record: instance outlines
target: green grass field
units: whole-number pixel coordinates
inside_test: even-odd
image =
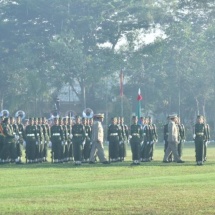
[[[63,164],[55,164],[47,163],[41,164],[21,165],[9,164],[0,166],[0,214],[63,214],[154,214],[161,215],[176,214],[180,215],[185,214],[215,214],[215,144],[211,143],[208,148],[208,161],[202,166],[195,166],[194,144],[190,143],[184,147],[184,152],[183,159],[187,162],[184,164],[171,163],[167,164],[161,162],[163,157],[163,145],[159,144],[155,148],[154,161],[149,163],[141,163],[141,166],[130,166],[131,160],[131,155],[129,147],[127,161],[108,165],[98,164],[92,165],[84,164],[78,168],[71,163]]]

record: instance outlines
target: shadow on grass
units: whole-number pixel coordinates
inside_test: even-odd
[[[2,164],[0,165],[0,169],[36,169],[40,168],[49,169],[49,168],[58,169],[66,168],[70,169],[74,169],[81,168],[79,169],[86,168],[105,168],[124,167],[130,168],[153,167],[158,167],[158,166],[166,168],[167,167],[178,167],[187,166],[185,167],[192,166],[197,166],[195,162],[193,161],[185,161],[185,163],[177,163],[173,162],[169,163],[164,163],[161,161],[154,160],[156,161],[146,162],[141,162],[140,165],[131,165],[132,163],[131,161],[117,162],[112,163],[108,164],[103,164],[98,162],[94,164],[82,163],[82,164],[78,166],[73,163],[74,162],[66,163],[55,164],[48,162],[49,163],[29,164],[18,165],[16,164]],[[215,163],[213,162],[208,161],[202,166],[208,166],[215,165]]]

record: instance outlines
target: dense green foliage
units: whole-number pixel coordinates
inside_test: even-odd
[[[129,107],[125,109],[135,111],[137,89],[140,87],[144,98],[143,102],[144,114],[152,112],[160,119],[164,119],[168,112],[178,112],[185,123],[191,122],[198,113],[206,115],[211,121],[211,126],[214,121],[215,91],[214,52],[215,28],[214,1],[184,0],[129,0],[67,0],[63,1],[55,0],[22,0],[18,1],[0,0],[0,7],[0,93],[1,108],[15,111],[19,108],[32,113],[41,114],[46,112],[44,102],[51,103],[64,85],[69,84],[73,92],[78,98],[82,109],[87,106],[95,110],[105,110],[111,112],[117,104],[117,98],[119,94],[119,74],[122,69],[125,75],[124,92],[126,100],[130,102]],[[150,43],[145,38],[148,34],[151,39]],[[156,32],[157,38],[151,35]],[[115,106],[110,105],[116,100]],[[125,114],[130,117],[130,111]]]
[[[97,164],[93,165],[85,164],[79,167],[75,167],[72,163],[66,164],[56,164],[44,163],[45,164],[18,165],[12,164],[0,166],[0,202],[1,214],[36,214],[40,215],[45,214],[133,214],[151,214],[155,215],[170,214],[214,214],[215,210],[214,204],[215,200],[214,192],[215,186],[215,160],[214,156],[215,152],[214,143],[208,146],[208,160],[204,166],[196,166],[194,160],[194,143],[186,143],[183,158],[187,162],[183,164],[172,163],[167,165],[161,162],[163,154],[163,145],[156,145],[156,150],[154,155],[155,161],[148,163],[141,163],[141,166],[130,166],[131,155],[129,150],[128,156],[125,162],[108,165]]]

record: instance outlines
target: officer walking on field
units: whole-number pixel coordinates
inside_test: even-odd
[[[95,162],[95,156],[98,155],[100,162],[104,164],[108,164],[109,163],[106,158],[105,156],[103,144],[104,138],[104,132],[102,124],[104,117],[104,115],[102,114],[96,114],[98,115],[94,115],[94,121],[92,127],[92,146],[90,156],[90,164],[94,164]]]
[[[163,161],[164,163],[168,163],[169,162],[168,160],[169,156],[171,153],[172,152],[174,156],[174,160],[178,163],[183,163],[185,162],[181,160],[178,154],[178,150],[177,149],[179,141],[178,139],[179,135],[178,133],[178,129],[176,125],[177,117],[177,115],[173,114],[174,115],[169,115],[170,120],[168,124],[168,144],[164,157]]]

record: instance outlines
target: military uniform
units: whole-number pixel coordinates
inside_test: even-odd
[[[73,144],[74,156],[75,163],[76,165],[80,165],[82,160],[83,146],[84,148],[85,140],[86,136],[85,129],[84,125],[80,124],[80,120],[79,116],[76,120],[76,125],[75,123],[72,127],[72,133],[73,137],[72,140]]]
[[[179,132],[179,137],[178,150],[178,154],[181,159],[182,156],[183,145],[185,138],[185,129],[183,124],[177,124]]]
[[[52,154],[54,162],[55,163],[60,163],[63,158],[62,149],[62,145],[64,145],[64,136],[62,126],[58,124],[58,119],[55,118],[55,124],[51,126],[50,135],[50,137],[52,145]]]
[[[64,138],[64,143],[66,143],[62,145],[62,159],[63,157],[62,163],[63,161],[66,162],[68,161],[68,150],[69,152],[68,144],[68,140],[69,136],[68,138],[67,122],[64,122],[66,123],[62,125],[63,132]]]
[[[164,155],[168,146],[168,133],[169,135],[168,130],[168,124],[169,123],[165,124],[163,128],[164,140]],[[173,156],[172,152],[171,152],[168,158],[168,161],[171,162],[173,161]]]
[[[120,161],[124,161],[124,159],[126,156],[126,145],[128,141],[129,137],[129,135],[128,126],[123,123],[119,123],[121,124],[119,126],[121,127],[122,135],[122,140],[120,145],[119,146],[119,153]]]
[[[38,141],[37,129],[36,125],[33,125],[32,118],[29,119],[30,123],[30,124],[26,126],[25,130],[25,134],[24,136],[26,143],[26,160],[30,163],[32,163],[36,161],[36,156],[37,144],[39,144]]]
[[[150,146],[151,146],[149,158],[151,160],[153,160],[154,151],[155,147],[155,144],[158,140],[156,125],[151,123],[151,119],[149,123],[150,131]]]
[[[207,132],[205,124],[203,122],[200,121],[196,123],[194,129],[194,135],[195,145],[196,159],[197,165],[203,165],[204,157],[204,142],[206,141],[207,137]],[[201,116],[198,116],[198,118],[201,118]]]
[[[38,144],[36,146],[36,162],[42,162],[43,160],[44,143],[44,136],[42,127],[40,123],[41,122],[39,117],[38,119],[36,118],[34,118],[36,127],[37,129],[37,136],[38,142],[37,142]]]
[[[67,143],[68,147],[68,155],[69,161],[73,161],[73,151],[72,136],[72,120],[70,117],[68,120],[67,130],[68,132],[68,145]]]
[[[46,120],[43,116],[42,121],[42,122],[41,126],[44,138],[44,145],[42,154],[43,160],[43,161],[47,162],[48,150],[48,145],[50,141],[50,128],[48,124],[47,125]]]
[[[12,126],[8,124],[8,118],[3,119],[5,120],[3,126],[3,133],[5,137],[4,139],[4,143],[2,151],[2,161],[4,162],[8,162],[10,161],[15,162],[17,158],[16,142],[15,135],[14,135]]]
[[[3,123],[1,120],[0,125],[0,164],[2,160],[2,148],[3,150],[5,136],[3,132]]]
[[[120,125],[115,124],[116,122],[116,118],[111,119],[114,121],[113,123],[109,125],[107,135],[107,139],[109,142],[109,155],[110,161],[114,161],[112,162],[118,161],[119,155],[119,146],[122,142],[122,131],[119,126]]]
[[[133,124],[131,125],[130,129],[130,133],[131,137],[130,142],[131,147],[132,155],[133,164],[135,165],[139,165],[140,159],[140,149],[141,143],[143,139],[143,132],[141,128],[141,125],[138,125],[137,122],[137,117],[133,117],[134,121],[135,120]]]
[[[207,146],[210,140],[210,129],[209,124],[205,124],[206,128],[207,135],[206,136],[206,140],[204,142],[204,161],[208,160],[207,159]]]
[[[83,151],[83,155],[84,161],[89,161],[90,156],[91,144],[91,127],[87,124],[83,125],[85,126],[85,129],[86,139]]]

